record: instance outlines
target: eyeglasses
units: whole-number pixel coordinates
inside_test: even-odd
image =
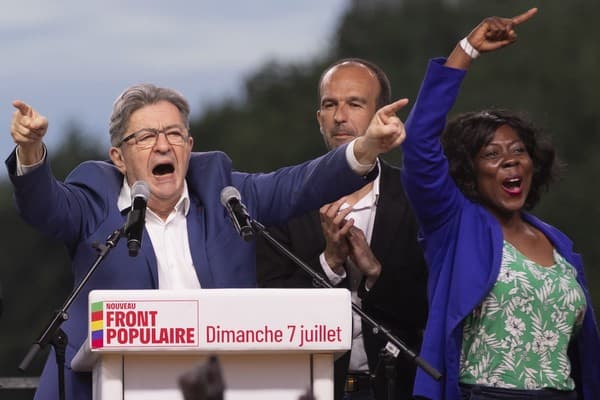
[[[188,137],[187,133],[184,133],[184,129],[177,127],[168,127],[162,130],[149,128],[145,128],[129,134],[119,141],[117,147],[119,147],[124,143],[132,139],[133,139],[136,146],[143,149],[154,147],[160,134],[164,134],[168,143],[175,146],[182,146],[185,144]]]

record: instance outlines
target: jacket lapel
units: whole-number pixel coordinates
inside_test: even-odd
[[[188,239],[194,267],[196,271],[200,284],[202,288],[211,288],[215,287],[215,282],[213,274],[209,264],[206,249],[206,234],[203,228],[202,218],[205,218],[205,208],[200,205],[197,200],[191,197],[191,203],[187,218]]]
[[[398,223],[402,214],[406,212],[406,201],[399,201],[403,194],[399,182],[393,182],[392,169],[381,161],[380,195],[378,199],[377,208],[370,246],[373,252],[378,258],[385,254],[390,245],[394,242],[395,233],[399,228]]]
[[[151,274],[153,282],[152,283],[152,287],[158,289],[159,286],[157,266],[157,261],[154,249],[148,233],[145,227],[142,240],[141,252],[145,258],[146,262]]]
[[[156,255],[149,235],[145,227],[144,227],[140,249],[136,259],[131,262],[142,263],[145,261],[146,265],[149,270],[152,279],[151,288],[158,289],[159,286]],[[121,226],[125,226],[127,220],[127,216],[130,210],[130,206],[120,212],[121,218]],[[127,245],[127,238],[126,237],[121,237],[120,241],[125,242],[118,245],[126,247]]]

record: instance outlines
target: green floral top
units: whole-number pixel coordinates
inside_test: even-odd
[[[465,321],[461,354],[460,379],[461,383],[530,390],[534,389],[549,388],[560,390],[574,390],[574,383],[570,375],[571,366],[567,353],[569,342],[576,328],[582,323],[586,306],[585,296],[575,277],[576,271],[558,252],[554,251],[555,265],[544,267],[528,259],[511,244],[505,240],[500,272],[496,284],[484,300]]]

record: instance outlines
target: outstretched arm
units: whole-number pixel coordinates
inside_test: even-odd
[[[419,218],[422,229],[435,229],[443,224],[446,219],[457,211],[463,198],[449,174],[447,162],[439,138],[446,123],[446,118],[458,95],[461,82],[473,60],[478,54],[497,50],[515,42],[516,38],[515,28],[533,17],[538,10],[534,8],[513,18],[488,17],[476,26],[454,49],[446,61],[436,59],[431,62],[417,98],[406,123],[408,137],[403,144],[404,184],[412,205]]]
[[[531,19],[537,12],[537,8],[533,8],[525,12],[512,18],[490,17],[486,18],[477,26],[473,29],[465,39],[457,44],[445,63],[446,66],[459,69],[467,70],[470,66],[473,60],[478,54],[497,50],[513,43],[517,40],[517,35],[515,31],[515,27]]]

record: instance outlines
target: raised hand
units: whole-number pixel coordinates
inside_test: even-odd
[[[19,100],[14,100],[13,105],[16,109],[13,115],[10,128],[12,139],[18,145],[20,161],[26,165],[33,164],[41,160],[43,153],[43,147],[42,140],[48,128],[48,120],[29,105]]]
[[[469,54],[473,49],[477,52],[482,53],[493,51],[514,43],[517,39],[517,35],[515,31],[515,27],[531,19],[537,12],[537,8],[533,8],[525,12],[512,18],[490,17],[486,18],[470,32],[466,39],[466,45],[472,48],[466,50],[458,43],[445,63],[446,66],[465,70],[469,68],[475,55]]]
[[[531,19],[537,12],[537,8],[533,8],[513,18],[490,17],[486,18],[476,27],[471,32],[467,37],[470,44],[480,53],[493,51],[515,42],[517,39],[517,35],[515,31],[515,27]]]
[[[347,198],[343,197],[333,203],[324,205],[320,209],[320,215],[321,225],[326,244],[324,255],[327,263],[334,272],[341,275],[344,271],[343,267],[346,260],[350,253],[350,248],[346,236],[353,225],[354,221],[353,219],[346,220],[346,216],[353,210],[350,206],[340,211],[341,206],[345,203]]]
[[[354,150],[355,156],[360,163],[365,164],[372,164],[380,154],[385,153],[398,146],[403,142],[406,136],[404,125],[396,113],[408,103],[408,99],[400,99],[379,109],[373,117],[365,134],[357,139],[354,145]]]

